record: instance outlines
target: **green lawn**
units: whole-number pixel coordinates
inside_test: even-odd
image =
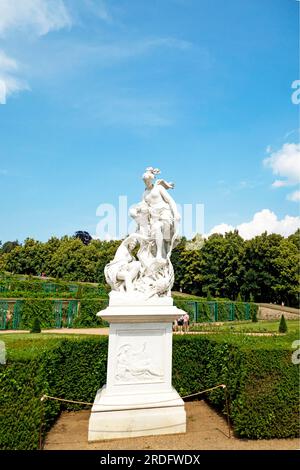
[[[204,331],[221,332],[254,333],[278,333],[279,324],[280,320],[259,320],[258,322],[246,321],[237,321],[227,322],[222,324],[212,323],[201,323],[195,324],[189,329],[192,331]],[[286,320],[287,325],[288,329],[288,333],[300,332],[299,328],[300,326],[300,319],[298,320]]]
[[[18,333],[12,334],[0,334],[0,340],[5,343],[6,351],[8,360],[17,360],[21,357],[26,358],[34,357],[37,353],[45,351],[56,346],[64,339],[75,340],[92,337],[95,338],[95,335],[71,335],[69,334],[65,335],[61,334],[43,333],[34,334],[30,333]]]
[[[221,324],[210,323],[200,324],[196,324],[189,329],[192,331],[205,331],[212,334],[208,335],[218,342],[223,341],[248,349],[288,349],[293,350],[292,345],[294,341],[299,339],[300,333],[299,326],[300,324],[298,320],[287,320],[288,332],[284,334],[278,334],[279,320],[267,321],[269,320],[261,320],[254,323],[250,321],[228,322]],[[271,333],[271,335],[249,335],[246,333]]]
[[[207,323],[192,325],[190,331],[206,331],[210,333],[210,338],[220,342],[225,341],[229,343],[238,345],[243,348],[249,349],[250,348],[258,349],[262,348],[271,349],[292,349],[292,343],[299,338],[299,321],[295,320],[287,320],[288,332],[285,334],[276,335],[278,332],[279,320],[271,321],[261,320],[255,323],[248,321],[243,321],[227,322],[223,324]],[[83,339],[83,335],[70,335],[42,333],[37,334],[23,333],[0,334],[0,340],[5,342],[8,360],[17,360],[21,357],[31,357],[38,353],[57,346],[63,339],[74,340]],[[270,336],[255,336],[244,334],[244,333],[274,333]],[[84,338],[91,337],[95,339],[95,335],[84,335]]]

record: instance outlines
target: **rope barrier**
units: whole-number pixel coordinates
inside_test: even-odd
[[[42,396],[40,400],[42,402],[46,399],[50,399],[59,401],[72,403],[79,404],[88,405],[92,406],[93,404],[94,403],[78,401],[64,399],[56,397],[53,397],[45,394],[45,395]]]
[[[44,416],[44,408],[43,404],[46,399],[70,403],[78,404],[82,405],[93,406],[93,403],[74,400],[70,400],[51,396],[45,394],[40,398],[41,406],[40,418],[39,441],[39,449],[42,450],[43,448],[43,441],[42,436]],[[184,401],[184,399],[192,397],[212,391],[218,388],[223,388],[225,392],[225,400],[227,419],[228,430],[229,438],[231,438],[230,424],[229,413],[229,398],[226,384],[219,384],[219,385],[191,394],[181,397]],[[103,410],[100,412],[119,411],[128,411],[141,409],[142,404],[139,405],[141,406],[133,408],[128,408]],[[162,403],[171,402],[178,399],[172,399],[170,400],[164,400],[160,402],[144,403],[144,405],[147,405],[147,408],[157,408],[157,406],[153,407],[149,407],[149,405]],[[166,405],[159,407],[162,408],[173,407],[174,405]],[[112,406],[107,404],[104,406]],[[175,405],[176,406],[182,406],[180,405]]]
[[[225,384],[221,384],[213,387],[200,392],[197,392],[193,394],[187,395],[183,397],[180,398],[184,399],[187,398],[201,394],[208,392],[221,387],[224,389],[226,389],[227,388]]]

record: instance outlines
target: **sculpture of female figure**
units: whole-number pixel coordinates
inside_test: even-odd
[[[129,293],[133,291],[133,282],[140,272],[141,263],[132,256],[131,251],[135,248],[137,241],[135,237],[129,236],[121,243],[116,252],[114,259],[106,265],[104,271],[107,283],[111,286],[113,290],[125,291]]]
[[[171,255],[172,243],[177,230],[177,225],[180,220],[180,216],[177,209],[176,203],[168,193],[166,189],[172,189],[174,185],[163,180],[154,181],[156,175],[160,173],[160,170],[151,167],[146,169],[143,178],[146,186],[143,199],[149,208],[150,238],[155,241],[156,249],[155,258],[160,261],[167,260],[165,259]]]

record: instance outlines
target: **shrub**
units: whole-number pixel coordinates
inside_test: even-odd
[[[291,362],[291,352],[282,340],[290,339],[286,337],[262,338],[250,338],[242,335],[234,336],[215,335],[209,338],[200,336],[186,335],[174,337],[173,354],[173,384],[182,397],[222,383],[227,385],[230,398],[230,416],[235,434],[239,436],[252,439],[263,438],[281,438],[296,437],[299,431],[298,410],[298,373],[299,367]],[[41,406],[40,397],[45,394],[62,398],[87,402],[93,402],[97,390],[105,383],[106,377],[107,347],[107,337],[74,337],[66,339],[49,338],[45,334],[28,340],[16,339],[14,349],[8,348],[8,360],[6,365],[0,366],[0,410],[2,418],[0,426],[0,449],[38,449]],[[44,405],[44,435],[56,418],[63,409],[73,410],[82,409],[80,405],[47,400]],[[225,414],[226,413],[224,389],[217,389],[208,393],[206,397],[212,405]]]
[[[252,303],[250,303],[250,314],[252,322],[258,322],[257,313],[258,315],[258,306],[256,304]]]
[[[45,280],[32,278],[31,276],[20,276],[12,275],[8,276],[4,275],[0,279],[0,291],[2,296],[19,297],[52,297],[69,298],[94,297],[108,298],[107,286],[100,284],[97,285],[88,283],[72,283],[56,279],[49,279]]]
[[[71,299],[76,298],[76,294],[72,292],[39,292],[23,291],[19,290],[15,291],[1,291],[0,289],[0,298],[22,298],[41,299],[48,298],[67,299]]]
[[[41,414],[41,403],[40,399],[43,394],[87,402],[93,402],[97,389],[105,383],[106,373],[107,347],[107,338],[89,338],[71,338],[67,340],[61,339],[42,341],[35,340],[27,343],[27,351],[24,343],[17,349],[14,359],[8,357],[7,366],[0,365],[0,409],[1,413],[0,436],[0,449],[39,449],[39,434]],[[43,435],[47,432],[61,411],[65,409],[75,410],[84,408],[79,405],[46,400],[43,406]],[[38,342],[38,347],[32,347],[33,342]]]
[[[174,305],[183,310],[187,311],[190,316],[190,320],[194,322],[207,322],[220,321],[222,322],[232,320],[248,320],[257,321],[257,316],[258,306],[253,303],[223,301],[189,300],[185,300],[176,296],[174,299]]]
[[[41,331],[40,323],[38,318],[34,318],[32,328],[30,331],[30,333],[40,333]]]
[[[288,329],[287,326],[285,318],[283,314],[282,313],[280,322],[279,327],[279,333],[286,333]]]
[[[173,385],[182,396],[212,387],[217,384],[226,383],[230,399],[230,415],[235,435],[251,439],[294,437],[298,436],[299,431],[298,408],[298,379],[299,367],[291,363],[291,354],[289,348],[277,350],[272,345],[274,338],[256,338],[257,342],[250,338],[243,335],[233,337],[221,335],[215,335],[211,338],[185,335],[174,337],[173,358]],[[210,403],[226,415],[226,407],[224,391],[220,388],[208,393],[206,397]],[[253,347],[256,343],[259,347]]]
[[[96,313],[106,308],[108,304],[108,300],[98,299],[83,299],[80,303],[80,308],[77,316],[74,321],[73,326],[76,327],[99,327],[106,326],[109,324],[97,316],[96,317]]]
[[[22,304],[21,317],[19,327],[21,329],[30,329],[35,318],[38,318],[40,322],[40,326],[43,328],[54,328],[55,326],[54,305],[52,300],[25,299]]]

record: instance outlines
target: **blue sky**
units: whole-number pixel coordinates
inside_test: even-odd
[[[0,104],[0,240],[24,239],[29,236],[42,240],[84,229],[95,235],[97,222],[96,210],[100,203],[117,204],[119,195],[127,195],[129,204],[139,201],[143,190],[141,175],[147,166],[160,167],[163,177],[177,183],[172,195],[178,203],[203,203],[205,207],[205,233],[238,227],[246,239],[266,229],[287,235],[300,226],[299,207],[300,194],[299,187],[300,160],[298,106],[292,102],[292,83],[298,79],[298,0],[1,0],[0,1],[0,94],[5,88],[5,104]]]

